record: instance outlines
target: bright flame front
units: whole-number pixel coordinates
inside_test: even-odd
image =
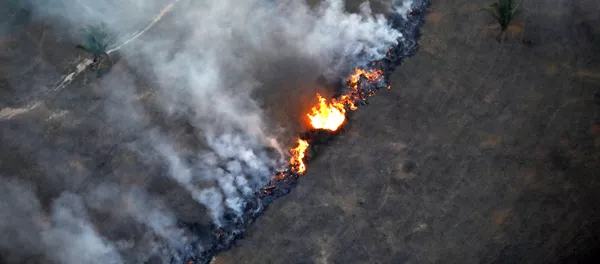
[[[319,94],[317,94],[319,104],[311,109],[311,113],[307,114],[310,121],[311,126],[316,129],[327,129],[325,130],[335,131],[344,123],[346,110],[344,104],[335,100],[329,102]]]
[[[306,170],[306,166],[304,162],[304,158],[306,154],[306,152],[309,146],[309,144],[306,140],[298,139],[298,146],[295,148],[291,150],[292,156],[290,159],[290,163],[292,168],[296,173],[303,174]]]
[[[360,94],[358,90],[362,75],[369,82],[378,82],[382,80],[384,73],[380,70],[365,70],[356,68],[354,73],[349,77],[347,85],[350,90],[352,90],[352,94],[347,95],[343,95],[338,99],[327,100],[319,94],[317,94],[318,102],[316,106],[312,107],[310,113],[307,114],[313,129],[321,129],[333,131],[337,131],[345,122],[347,109],[352,110],[357,110],[356,99],[365,99],[361,97],[374,95],[372,92],[366,95]],[[291,168],[295,173],[302,174],[306,171],[306,166],[304,160],[309,144],[307,140],[298,139],[298,145],[290,151],[292,155],[290,162]]]

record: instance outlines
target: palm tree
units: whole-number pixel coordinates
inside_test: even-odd
[[[515,0],[496,0],[498,1],[483,9],[482,10],[487,12],[497,21],[499,25],[501,30],[498,38],[499,42],[502,38],[502,41],[509,24],[522,12],[519,8],[518,4],[515,3]]]
[[[89,53],[93,56],[93,66],[99,66],[107,57],[112,63],[112,60],[107,52],[109,46],[113,43],[114,39],[110,34],[104,23],[95,26],[91,25],[83,29],[83,33],[85,37],[84,45],[77,45],[76,48],[83,50]]]

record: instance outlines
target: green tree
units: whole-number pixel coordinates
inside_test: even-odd
[[[515,0],[498,0],[496,2],[481,10],[488,12],[498,23],[500,27],[500,32],[499,37],[498,35],[499,40],[503,38],[507,29],[510,24],[516,17],[520,15],[521,10]]]
[[[76,47],[89,53],[93,56],[93,61],[92,68],[96,69],[101,66],[103,62],[107,59],[112,63],[112,60],[107,51],[110,45],[112,45],[114,41],[114,37],[112,36],[104,23],[97,25],[92,25],[88,26],[82,30],[84,37],[84,45],[77,45]]]

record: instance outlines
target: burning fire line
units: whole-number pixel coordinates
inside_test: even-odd
[[[306,115],[310,122],[311,130],[300,135],[294,148],[290,149],[289,167],[273,176],[269,182],[257,195],[258,203],[248,206],[252,209],[245,213],[244,217],[248,222],[236,222],[228,227],[216,227],[214,247],[193,260],[186,260],[185,264],[209,263],[210,258],[218,252],[226,249],[231,246],[232,241],[242,236],[243,229],[272,201],[288,193],[291,187],[301,175],[307,171],[307,162],[311,145],[322,144],[338,133],[346,122],[346,116],[349,111],[357,110],[359,104],[365,104],[368,97],[375,95],[375,91],[384,87],[389,88],[383,70],[377,68],[371,69],[354,68],[354,73],[350,75],[346,84],[349,93],[328,100],[319,94],[316,95],[318,102]],[[382,67],[381,65],[372,64],[371,66]],[[174,259],[172,263],[180,263]]]
[[[355,67],[355,71],[348,79],[347,86],[351,93],[342,95],[338,98],[333,98],[329,100],[317,93],[316,95],[318,102],[306,115],[310,121],[312,130],[300,136],[297,140],[297,146],[290,150],[289,169],[278,172],[264,188],[258,197],[263,198],[274,195],[278,190],[279,183],[283,182],[284,184],[293,183],[298,177],[306,172],[307,167],[306,160],[311,145],[311,141],[316,141],[316,138],[323,137],[329,137],[337,133],[346,121],[346,116],[347,112],[356,110],[358,102],[365,102],[367,98],[374,95],[374,91],[370,90],[366,93],[360,92],[359,86],[375,85],[375,89],[379,89],[385,82],[384,74],[382,70],[366,70]],[[284,194],[275,195],[275,198]]]
[[[232,219],[223,226],[215,226],[214,239],[210,247],[202,249],[192,249],[200,248],[196,241],[186,246],[181,255],[173,257],[171,263],[184,263],[188,264],[209,263],[216,254],[230,248],[236,239],[242,237],[244,229],[250,225],[265,209],[274,200],[289,193],[293,184],[307,171],[307,163],[311,158],[311,147],[325,143],[334,136],[338,134],[346,122],[347,113],[358,109],[359,105],[368,104],[367,98],[375,95],[375,91],[384,88],[390,89],[389,81],[385,77],[390,73],[406,58],[415,54],[418,48],[419,29],[424,21],[422,16],[429,4],[429,0],[414,0],[412,8],[406,17],[396,16],[393,20],[393,26],[402,32],[403,38],[397,45],[389,49],[386,56],[379,60],[372,62],[364,68],[355,68],[353,73],[349,76],[346,85],[348,92],[336,98],[327,99],[316,93],[318,102],[306,115],[312,129],[299,135],[296,146],[290,150],[289,168],[275,173],[267,185],[256,193],[256,200],[249,199],[242,217]]]
[[[285,183],[292,181],[299,176],[305,174],[307,167],[306,160],[310,145],[310,141],[321,134],[328,133],[332,135],[340,129],[346,121],[346,112],[358,109],[357,104],[364,101],[369,97],[375,94],[372,90],[367,93],[361,93],[359,89],[359,85],[378,84],[385,83],[384,75],[382,70],[366,70],[355,67],[355,72],[348,79],[347,86],[352,93],[342,95],[338,98],[333,98],[328,100],[317,93],[318,103],[306,115],[310,121],[312,131],[316,131],[317,135],[306,134],[297,139],[297,146],[290,150],[291,156],[289,160],[290,167],[287,171],[283,171],[272,177],[270,182],[264,187],[261,194],[259,194],[259,198],[272,194],[277,188],[277,182],[283,181]]]
[[[306,171],[306,166],[304,162],[304,158],[309,145],[308,141],[300,139],[298,139],[298,146],[291,150],[289,151],[292,153],[292,157],[290,159],[290,164],[292,168],[293,171],[297,173],[302,174]]]
[[[365,80],[366,82],[377,83],[384,81],[383,70],[366,70],[355,67],[355,72],[349,77],[347,85],[352,93],[340,96],[339,99],[333,98],[329,101],[317,93],[318,104],[311,109],[310,113],[306,114],[313,129],[322,130],[337,131],[346,122],[346,114],[348,110],[353,111],[358,109],[356,99],[366,100],[366,98],[375,94],[374,92],[363,94],[359,93],[359,82]],[[306,170],[306,165],[304,161],[309,145],[308,140],[298,139],[298,146],[290,150],[292,156],[290,160],[292,171],[299,174],[303,174]]]

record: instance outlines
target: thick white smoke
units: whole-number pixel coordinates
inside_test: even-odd
[[[147,165],[165,168],[165,181],[178,186],[190,197],[189,203],[202,204],[216,225],[223,223],[225,214],[241,215],[247,199],[271,178],[272,170],[284,165],[285,151],[274,139],[274,124],[266,116],[261,95],[279,89],[273,80],[294,79],[298,73],[310,68],[306,83],[310,83],[321,73],[333,76],[342,76],[353,67],[382,57],[402,36],[383,16],[372,14],[368,3],[361,4],[359,15],[345,12],[343,0],[324,0],[318,7],[310,7],[304,1],[290,0],[236,0],[202,1],[180,0],[170,13],[145,34],[121,49],[122,61],[98,83],[108,96],[105,106],[107,118],[119,126],[113,128],[137,137],[130,146]],[[136,187],[122,187],[113,180],[99,183],[85,193],[64,192],[53,201],[46,215],[32,189],[12,182],[2,194],[22,202],[23,207],[3,203],[0,212],[0,231],[10,230],[12,225],[6,212],[18,212],[22,219],[35,219],[31,230],[18,231],[17,242],[28,248],[28,254],[43,255],[58,263],[104,263],[143,262],[153,255],[161,255],[162,243],[176,249],[193,237],[177,226],[177,216],[167,203],[140,184]],[[104,22],[120,42],[146,26],[170,0],[52,0],[38,4],[36,12],[40,19],[49,19],[74,36],[82,26]],[[120,233],[118,225],[96,229],[93,219],[95,214],[101,214],[116,223],[125,222],[151,235],[128,239],[120,235],[107,236],[102,233]],[[406,13],[412,0],[394,5],[395,12]],[[6,238],[1,238],[0,247],[10,248]],[[123,252],[136,250],[142,253],[131,256]],[[184,131],[179,126],[183,123],[193,129]],[[48,225],[43,223],[44,218],[50,218]],[[146,94],[146,99],[140,99],[140,94]],[[19,260],[20,254],[13,254]]]
[[[405,18],[407,18],[406,17],[410,11],[411,7],[413,3],[413,0],[394,0],[393,9],[394,12],[400,15]]]
[[[161,86],[157,99],[169,115],[177,116],[184,115],[206,141],[218,159],[212,172],[209,164],[203,164],[211,175],[193,170],[194,164],[186,164],[175,150],[168,136],[158,136],[150,140],[169,165],[172,177],[210,210],[215,222],[219,223],[227,207],[235,212],[240,212],[243,205],[243,192],[247,192],[265,184],[271,175],[270,168],[276,167],[277,162],[264,153],[264,147],[270,147],[272,135],[267,132],[269,125],[258,102],[252,95],[258,90],[276,89],[276,87],[264,87],[262,80],[268,75],[280,74],[277,70],[269,68],[271,63],[286,59],[292,64],[304,60],[311,61],[318,71],[338,74],[359,63],[381,58],[402,36],[397,30],[391,28],[384,16],[371,14],[368,4],[361,5],[361,14],[349,14],[344,9],[344,0],[326,0],[319,7],[311,8],[301,1],[266,1],[260,0],[242,1],[225,0],[200,2],[180,2],[183,8],[175,9],[175,13],[165,25],[152,35],[125,49],[125,53],[145,61]],[[215,179],[219,189],[213,187],[201,190],[194,186],[200,182]],[[218,164],[234,162],[228,172],[218,169]],[[171,38],[155,39],[158,35],[175,36]]]

